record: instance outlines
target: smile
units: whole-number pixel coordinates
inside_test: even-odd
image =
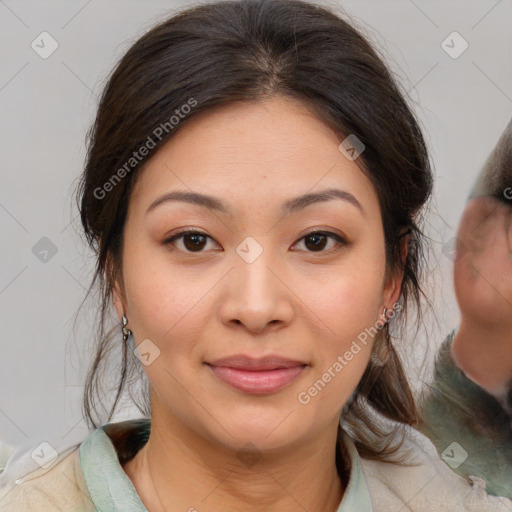
[[[246,393],[257,394],[267,394],[276,392],[282,389],[291,383],[299,377],[308,365],[298,363],[296,364],[289,364],[284,367],[265,368],[263,367],[250,367],[252,365],[244,365],[249,367],[233,367],[238,365],[231,366],[212,364],[207,364],[216,377],[233,388]]]

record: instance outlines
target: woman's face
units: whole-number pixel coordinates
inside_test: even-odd
[[[365,330],[373,327],[398,297],[400,283],[396,280],[385,281],[385,253],[382,221],[375,189],[356,164],[338,149],[339,139],[298,101],[276,96],[261,103],[239,103],[220,108],[191,120],[148,161],[130,199],[124,234],[123,260],[124,298],[117,287],[115,302],[119,316],[125,312],[152,388],[152,420],[179,426],[227,447],[238,448],[249,442],[263,450],[302,443],[337,423],[341,409],[360,380],[371,355],[372,339]],[[166,195],[180,192],[182,200],[164,200]],[[314,195],[337,189],[322,201]],[[205,195],[212,199],[192,200],[192,194]],[[177,236],[182,229],[197,233]]]

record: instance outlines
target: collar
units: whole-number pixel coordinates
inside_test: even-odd
[[[149,434],[150,424],[150,419],[140,419],[107,424],[96,429],[80,446],[80,465],[92,500],[97,510],[101,512],[121,512],[127,510],[134,512],[148,512],[137,493],[131,481],[122,468],[119,457],[118,448],[109,435],[115,438],[113,432],[131,431],[139,445],[134,447],[136,453],[146,441]],[[355,446],[348,434],[342,429],[342,439],[348,455],[350,464],[350,476],[344,495],[337,512],[350,512],[354,510],[361,512],[372,512],[370,496],[359,455]]]

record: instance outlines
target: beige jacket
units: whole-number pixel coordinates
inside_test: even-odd
[[[465,478],[454,473],[439,457],[433,444],[423,434],[409,428],[403,450],[410,450],[414,457],[408,460],[417,466],[401,466],[360,458],[354,445],[346,433],[344,443],[350,458],[350,479],[338,512],[459,512],[463,511],[486,512],[512,512],[512,500],[486,495],[484,481],[479,478]],[[146,511],[129,479],[123,471],[118,459],[117,448],[103,429],[105,425],[91,434],[85,441],[62,452],[50,467],[31,471],[27,474],[19,474],[23,456],[8,462],[4,472],[0,474],[0,511],[5,512],[54,512],[58,511],[73,512],[122,512],[142,512]],[[123,428],[140,429],[140,424],[133,420],[112,424]],[[107,495],[111,502],[103,500],[99,493]]]

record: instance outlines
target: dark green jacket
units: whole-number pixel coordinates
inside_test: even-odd
[[[428,385],[420,403],[423,419],[420,430],[430,438],[442,458],[453,470],[462,475],[472,475],[479,476],[486,481],[488,494],[512,498],[512,419],[505,411],[496,398],[467,377],[456,365],[451,354],[451,347],[455,330],[444,341],[436,356],[433,382]]]

